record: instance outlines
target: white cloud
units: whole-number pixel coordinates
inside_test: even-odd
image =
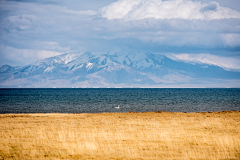
[[[200,1],[180,0],[169,0],[165,1],[159,0],[119,0],[111,4],[100,9],[102,16],[110,20],[116,19],[133,20],[149,18],[162,19],[171,19],[175,18],[188,19],[204,19],[209,20],[213,19],[234,18],[240,18],[240,12],[233,10],[229,8],[220,6],[218,2],[212,2],[208,4],[206,3],[201,3]]]
[[[33,22],[37,20],[37,16],[33,15],[24,14],[20,14],[16,16],[10,16],[5,18],[1,23],[1,28],[5,28],[7,30],[13,31],[13,32],[17,30],[24,30],[29,29],[32,25]]]
[[[118,20],[110,21],[106,20],[106,24],[103,28],[109,32],[101,37],[107,40],[121,39],[125,39],[130,38],[138,40],[144,43],[151,43],[157,45],[172,47],[195,47],[199,50],[200,49],[212,49],[219,48],[223,49],[230,48],[236,48],[240,46],[240,29],[237,27],[240,21],[235,19],[225,19],[208,21],[198,20],[172,19],[162,19],[158,20],[154,19],[145,19],[141,20],[126,21]],[[94,26],[97,27],[98,23]]]
[[[2,44],[0,44],[0,49],[3,54],[1,54],[1,59],[0,61],[1,65],[6,64],[15,66],[18,65],[26,65],[26,61],[29,64],[33,63],[41,59],[47,58],[59,55],[64,53],[55,51],[45,50],[39,50],[23,49],[19,49],[8,46],[6,46]]]
[[[50,41],[33,41],[31,45],[35,48],[37,49],[48,50],[60,52],[66,52],[70,51],[70,48],[68,47],[63,47],[59,46],[59,43],[58,42]]]
[[[83,15],[95,15],[98,13],[96,11],[90,10],[82,11],[78,11],[65,9],[63,10],[62,11],[62,12],[74,14]]]
[[[175,57],[169,57],[172,58],[176,58],[180,60],[191,62],[202,63],[210,65],[214,65],[222,67],[228,69],[235,69],[239,70],[240,68],[240,59],[231,57],[222,57],[214,55],[204,53],[200,54],[188,54],[184,53],[182,54],[173,54],[171,55]]]
[[[239,34],[235,34],[231,33],[233,34],[222,34],[221,38],[222,37],[223,44],[226,46],[235,47],[240,46],[240,35]]]

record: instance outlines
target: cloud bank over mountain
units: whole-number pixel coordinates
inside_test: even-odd
[[[240,18],[240,12],[233,10],[229,8],[220,6],[219,3],[215,2],[205,3],[201,3],[200,1],[180,0],[165,1],[161,0],[119,0],[111,4],[100,9],[102,16],[110,20],[115,19],[133,20],[149,18],[162,19],[172,19],[174,18],[189,19],[193,20],[194,19],[210,20],[214,19],[235,18]]]
[[[206,64],[210,65],[214,65],[227,69],[232,69],[239,70],[240,72],[240,64],[238,60],[233,58],[225,57],[221,57],[213,55],[207,54],[175,54],[168,56],[170,57],[177,60],[182,60],[186,62],[192,62]]]

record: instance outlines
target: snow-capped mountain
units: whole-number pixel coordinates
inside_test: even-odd
[[[192,64],[173,60],[163,55],[156,54],[138,51],[132,51],[128,52],[120,51],[121,52],[98,54],[93,54],[89,52],[67,53],[62,55],[41,60],[33,64],[21,67],[13,67],[5,65],[0,68],[0,86],[3,87],[115,87],[130,87],[159,86],[166,84],[205,84],[225,81],[232,80],[240,80],[240,72],[227,71],[220,67],[211,65],[201,64]]]

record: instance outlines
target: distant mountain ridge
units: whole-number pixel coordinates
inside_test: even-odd
[[[121,86],[126,87],[135,86],[139,87],[148,85],[149,86],[156,86],[164,84],[178,84],[213,83],[220,80],[240,80],[240,72],[223,70],[225,69],[217,66],[202,64],[192,64],[180,61],[173,60],[163,55],[155,54],[149,52],[133,51],[126,52],[122,51],[112,53],[108,53],[97,55],[90,52],[82,52],[68,53],[61,55],[41,60],[33,64],[21,67],[12,67],[8,65],[5,65],[0,68],[0,86],[3,87],[108,87]]]

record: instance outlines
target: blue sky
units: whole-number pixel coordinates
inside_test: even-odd
[[[213,1],[207,0],[196,1],[186,0],[103,0],[70,0],[66,1],[60,0],[0,0],[0,65],[8,64],[14,66],[20,66],[29,64],[41,59],[46,58],[68,52],[79,51],[103,52],[115,49],[133,49],[147,51],[155,53],[164,54],[170,57],[187,61],[194,61],[216,65],[231,69],[240,69],[240,0],[217,0]]]

